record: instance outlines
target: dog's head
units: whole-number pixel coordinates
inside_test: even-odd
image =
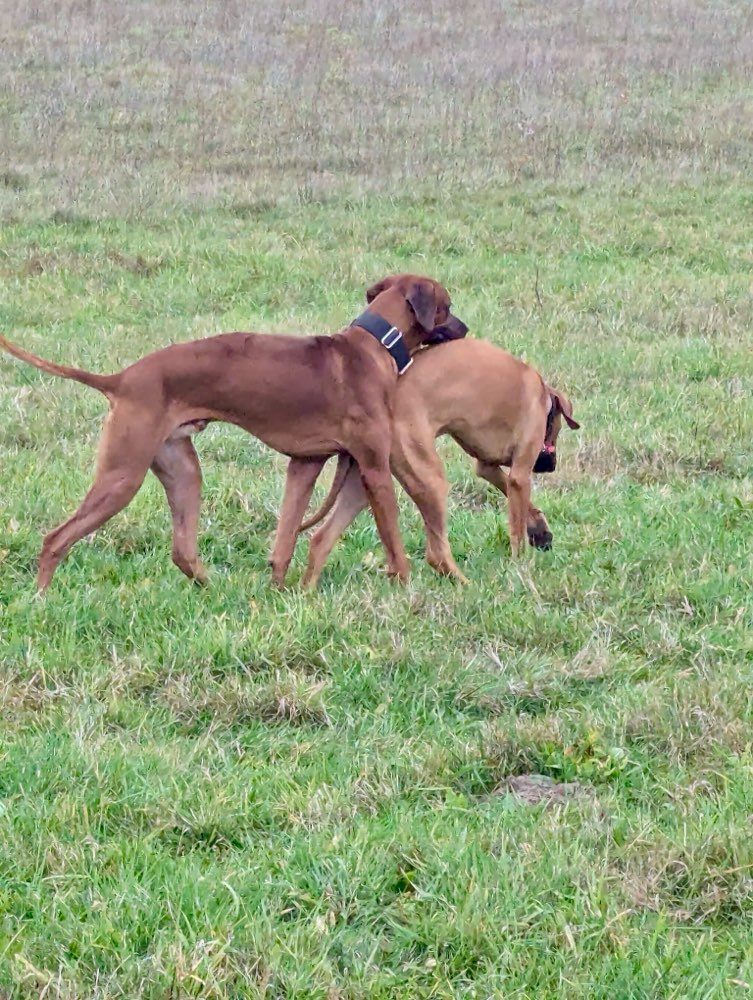
[[[572,416],[572,404],[565,394],[546,385],[550,398],[550,407],[547,417],[544,445],[536,460],[533,472],[540,473],[553,472],[556,468],[556,443],[563,419],[571,429],[577,429],[581,426]]]
[[[467,326],[451,312],[451,300],[448,292],[441,284],[430,278],[409,274],[385,277],[366,291],[366,301],[382,314],[408,337],[414,339],[416,347],[419,343],[434,343],[462,338],[468,331]]]

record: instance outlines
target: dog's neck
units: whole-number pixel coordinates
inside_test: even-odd
[[[412,309],[401,292],[396,288],[388,288],[375,297],[369,304],[367,312],[376,314],[385,320],[393,327],[401,331],[406,348],[412,354],[419,348],[429,335],[417,321]]]
[[[402,375],[412,363],[411,352],[407,345],[405,336],[401,330],[387,319],[370,309],[369,308],[352,321],[351,326],[358,327],[370,333],[392,357],[397,367],[397,375]]]

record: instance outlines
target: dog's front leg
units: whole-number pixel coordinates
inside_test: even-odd
[[[423,442],[407,434],[393,454],[392,467],[395,474],[417,507],[423,520],[426,540],[426,560],[436,572],[453,578],[462,584],[469,582],[456,564],[449,544],[447,526],[447,505],[448,485],[443,466],[430,437]]]
[[[351,448],[351,453],[358,464],[360,475],[375,519],[378,532],[386,553],[388,575],[396,578],[403,583],[409,579],[409,564],[400,533],[398,521],[398,506],[389,461],[389,439],[385,446],[360,448],[358,452]]]
[[[525,551],[526,527],[526,516],[529,508],[532,479],[531,471],[532,463],[519,464],[514,459],[511,471],[507,480],[508,488],[509,527],[512,555],[519,556]]]
[[[546,518],[541,510],[529,503],[526,518],[526,527],[529,543],[536,548],[544,550],[551,549],[553,537]],[[507,499],[509,486],[507,475],[498,464],[486,463],[479,460],[476,463],[476,474],[488,482],[503,493]]]

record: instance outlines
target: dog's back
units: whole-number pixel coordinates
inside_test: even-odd
[[[503,349],[483,340],[463,339],[420,352],[408,374],[398,384],[395,417],[397,426],[423,424],[432,435],[449,434],[470,454],[485,461],[508,464],[513,448],[532,431],[543,440],[548,394],[543,381],[535,369]]]

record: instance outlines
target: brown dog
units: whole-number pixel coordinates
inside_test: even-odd
[[[460,340],[421,352],[396,392],[391,469],[419,509],[425,525],[427,561],[439,572],[466,581],[453,558],[447,536],[446,501],[448,486],[434,438],[447,433],[476,461],[476,472],[508,497],[511,546],[515,555],[523,548],[526,532],[532,545],[548,549],[552,538],[544,515],[529,503],[533,470],[550,471],[556,464],[555,446],[563,417],[570,428],[578,428],[567,396],[548,386],[533,368],[501,349],[483,340]],[[340,460],[330,493],[319,512],[300,527],[301,531],[319,522],[334,505],[334,511],[324,526],[312,537],[304,583],[314,585],[334,544],[367,502],[359,471],[346,459]],[[281,522],[289,523],[288,508],[299,510],[295,487],[299,475],[295,459],[289,466]],[[499,467],[510,466],[509,476]]]
[[[168,347],[145,357],[117,374],[100,375],[46,361],[0,338],[0,346],[18,358],[49,373],[87,384],[106,395],[111,408],[101,438],[94,483],[77,512],[45,537],[39,558],[38,589],[47,588],[58,564],[76,542],[98,528],[130,502],[151,468],[165,489],[173,520],[173,561],[189,577],[203,583],[206,573],[198,555],[196,537],[200,502],[201,470],[190,436],[217,419],[241,426],[271,447],[296,459],[289,481],[295,484],[295,527],[299,525],[318,474],[329,456],[348,451],[358,466],[386,553],[388,572],[402,580],[408,577],[408,564],[398,527],[396,501],[389,465],[392,405],[398,369],[411,363],[409,355],[439,326],[465,332],[465,326],[450,313],[450,296],[440,284],[426,277],[402,275],[388,278],[370,290],[371,306],[351,325],[332,337],[303,337],[231,333]]]

